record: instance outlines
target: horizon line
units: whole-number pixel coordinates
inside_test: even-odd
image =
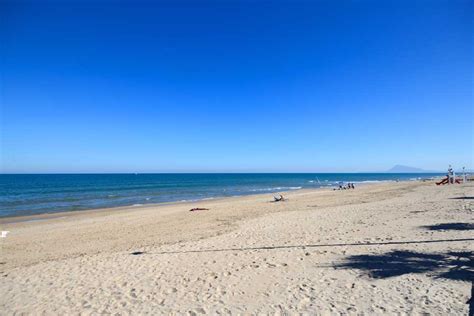
[[[303,172],[289,172],[284,171],[276,172],[267,172],[263,171],[259,172],[223,172],[219,171],[201,172],[142,172],[5,172],[7,173],[0,172],[0,175],[77,175],[82,174],[86,175],[97,174],[128,174],[132,175],[145,174],[432,174],[445,173],[445,171],[431,171],[427,171],[413,172],[399,172],[377,171],[363,171],[341,172],[333,172],[329,171],[317,172],[313,171]],[[467,172],[472,173],[474,171],[469,170],[464,171]]]

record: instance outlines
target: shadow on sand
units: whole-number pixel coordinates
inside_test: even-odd
[[[442,278],[454,280],[473,282],[471,299],[467,303],[469,306],[469,316],[474,315],[474,255],[472,251],[462,252],[458,252],[436,253],[432,254],[397,250],[383,254],[371,255],[370,254],[349,256],[344,262],[330,266],[339,269],[357,269],[365,272],[370,276],[374,278],[387,278],[399,276],[410,273],[426,273],[436,278]],[[300,248],[298,249],[332,247],[402,245],[411,244],[442,243],[466,241],[474,241],[471,237],[462,239],[450,239],[428,240],[404,241],[348,243],[289,245],[212,249],[201,249],[177,251],[146,252],[142,251],[131,252],[131,255],[144,255],[153,254],[157,255],[178,254],[201,253],[226,252],[257,250],[265,251],[283,249]]]
[[[444,223],[433,225],[421,226],[422,228],[430,230],[474,230],[474,224],[472,223],[463,223],[457,222],[459,223]]]
[[[201,253],[227,252],[248,251],[263,251],[285,249],[304,249],[309,248],[340,247],[355,246],[353,247],[366,246],[375,246],[398,245],[420,244],[443,243],[474,241],[474,238],[459,238],[457,239],[445,239],[423,240],[393,241],[369,242],[343,243],[310,244],[290,245],[283,245],[261,246],[251,247],[229,248],[222,248],[200,249],[187,250],[165,251],[154,252],[136,251],[129,254],[134,255],[138,255],[153,254],[157,255],[178,254]]]
[[[362,271],[372,278],[381,279],[399,276],[412,273],[425,273],[435,278],[442,278],[452,280],[471,282],[471,298],[465,303],[469,305],[469,316],[474,315],[474,255],[473,251],[459,252],[452,251],[444,253],[424,253],[402,250],[395,250],[384,254],[370,255],[356,255],[348,257],[343,263],[333,265],[337,269],[356,269]]]
[[[464,281],[474,281],[474,255],[473,251],[461,252],[431,253],[423,253],[404,250],[396,250],[382,254],[358,255],[350,256],[342,263],[334,265],[336,268],[351,269],[357,269],[366,273],[373,278],[387,278],[399,276],[412,273],[426,273],[436,278],[441,278]]]

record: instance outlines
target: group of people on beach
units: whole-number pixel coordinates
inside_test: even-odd
[[[347,183],[347,185],[345,186],[341,183],[340,182],[339,187],[338,189],[334,188],[334,190],[342,190],[351,189],[355,189],[354,183]]]

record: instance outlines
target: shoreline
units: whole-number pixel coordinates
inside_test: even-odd
[[[82,211],[34,216],[7,223],[1,223],[1,230],[11,231],[2,242],[4,256],[12,258],[2,268],[34,265],[43,261],[58,260],[80,256],[144,248],[151,246],[177,244],[224,234],[236,229],[244,221],[281,212],[291,211],[308,208],[310,204],[305,207],[300,204],[305,202],[310,203],[315,199],[323,199],[318,203],[318,207],[332,207],[340,205],[362,204],[389,199],[420,186],[426,186],[427,182],[408,181],[395,183],[382,183],[363,185],[354,190],[303,189],[284,192],[287,201],[280,203],[272,203],[274,194],[259,194],[200,201],[191,203],[187,202],[150,205],[137,207],[128,207]],[[201,207],[211,209],[208,211],[188,212],[193,207]],[[108,242],[97,242],[101,240]]]
[[[294,189],[287,191],[274,191],[246,194],[231,196],[223,196],[184,201],[174,201],[154,203],[148,203],[137,205],[135,204],[131,205],[100,208],[95,208],[71,211],[60,211],[48,213],[8,216],[0,217],[0,225],[24,222],[33,222],[61,218],[68,218],[76,215],[81,216],[87,214],[106,212],[114,212],[132,211],[141,208],[148,208],[172,205],[199,204],[198,203],[209,201],[215,201],[245,197],[259,196],[278,193],[281,194],[288,194],[292,192],[305,191],[320,191],[328,189],[334,190],[337,186],[322,186],[317,188],[304,188]],[[405,180],[399,181],[387,180],[365,181],[358,182],[354,181],[357,185],[357,187],[362,187],[370,185],[374,185],[390,183],[407,183],[433,181],[429,179],[417,179],[413,180]]]

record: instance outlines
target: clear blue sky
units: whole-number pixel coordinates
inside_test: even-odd
[[[114,1],[0,2],[1,78],[1,172],[86,172],[265,171],[332,171],[341,172],[386,170],[396,163],[431,169],[446,169],[448,164],[473,168],[473,2],[455,1],[321,1],[292,2],[214,1],[126,2]]]

